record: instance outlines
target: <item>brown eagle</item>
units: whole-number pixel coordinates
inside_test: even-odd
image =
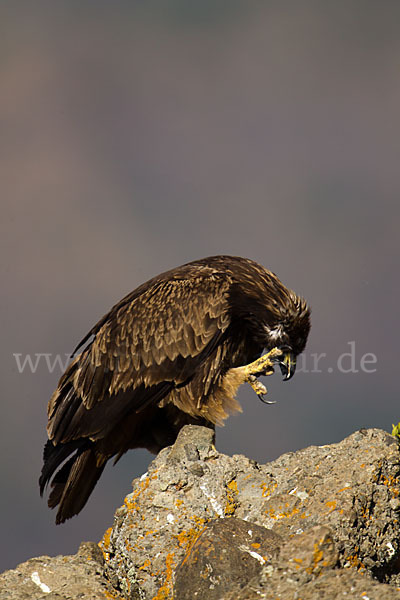
[[[310,327],[310,311],[305,301],[283,285],[277,276],[252,260],[230,256],[215,256],[192,262],[163,273],[141,285],[115,305],[86,335],[75,351],[87,344],[65,371],[48,405],[48,439],[44,451],[44,464],[39,482],[41,494],[51,478],[51,491],[48,501],[49,507],[59,506],[55,523],[61,523],[81,511],[110,457],[117,460],[130,448],[145,448],[155,453],[173,442],[184,424],[220,425],[230,412],[241,410],[234,396],[241,383],[248,382],[261,398],[266,390],[256,377],[271,374],[275,363],[279,364],[286,381],[294,374],[297,356],[305,347]]]

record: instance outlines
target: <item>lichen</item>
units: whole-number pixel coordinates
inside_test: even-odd
[[[236,480],[232,479],[226,486],[227,490],[226,497],[227,495],[227,502],[225,506],[224,512],[226,517],[233,516],[235,512],[237,506],[238,496],[238,489]]]
[[[262,497],[267,497],[271,495],[278,486],[278,484],[277,482],[269,483],[265,483],[263,482],[260,487],[261,487],[262,491]]]
[[[151,600],[173,600],[173,576],[175,564],[174,556],[174,552],[169,552],[166,557],[165,562],[166,563],[165,576],[164,584],[160,587],[156,595]]]
[[[102,539],[98,544],[98,545],[102,551],[103,555],[105,561],[108,561],[110,557],[109,549],[112,532],[113,531],[112,527],[109,527],[105,532]]]

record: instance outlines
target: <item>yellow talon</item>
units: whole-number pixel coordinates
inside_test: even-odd
[[[245,371],[245,381],[250,384],[250,385],[255,392],[264,403],[270,404],[275,402],[263,400],[263,396],[267,393],[267,389],[264,384],[257,380],[257,376],[267,376],[274,373],[274,359],[282,354],[281,350],[277,348],[273,348],[272,350],[255,361],[244,367]]]
[[[248,383],[263,402],[267,404],[271,404],[276,402],[263,400],[263,395],[267,394],[267,389],[261,382],[257,380],[257,377],[266,375],[267,376],[274,373],[275,358],[282,355],[282,351],[278,348],[273,349],[250,364],[232,368],[227,372],[224,378],[224,397],[234,397],[239,386],[244,383]]]
[[[267,393],[267,389],[262,382],[258,381],[255,377],[254,375],[250,375],[248,381],[247,381],[250,385],[257,395],[264,395]]]
[[[255,361],[245,366],[245,371],[247,376],[247,380],[251,385],[251,380],[254,381],[252,378],[263,375],[270,375],[274,373],[274,363],[273,359],[283,354],[279,348],[273,348],[272,350]]]

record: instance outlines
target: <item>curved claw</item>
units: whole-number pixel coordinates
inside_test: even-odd
[[[257,394],[261,402],[265,404],[275,404],[276,402],[277,401],[265,400],[263,395],[261,394]]]

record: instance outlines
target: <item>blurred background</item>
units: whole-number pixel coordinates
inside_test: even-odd
[[[391,428],[400,418],[397,384],[399,319],[399,299],[400,5],[399,1],[339,0],[333,3],[306,0],[302,2],[218,0],[76,1],[11,1],[0,4],[0,153],[1,403],[1,511],[3,539],[0,549],[0,571],[35,555],[75,553],[81,540],[99,540],[130,489],[131,480],[146,471],[151,455],[144,451],[131,451],[113,468],[109,465],[82,514],[56,528],[53,514],[39,497],[37,484],[46,434],[46,405],[62,372],[54,357],[65,358],[89,329],[119,298],[153,275],[193,259],[221,253],[247,256],[264,264],[311,303],[313,327],[299,373],[287,384],[277,374],[266,381],[275,406],[262,405],[249,387],[238,392],[244,411],[217,431],[217,449],[227,453],[242,453],[263,463],[301,447],[337,442],[361,427]]]

